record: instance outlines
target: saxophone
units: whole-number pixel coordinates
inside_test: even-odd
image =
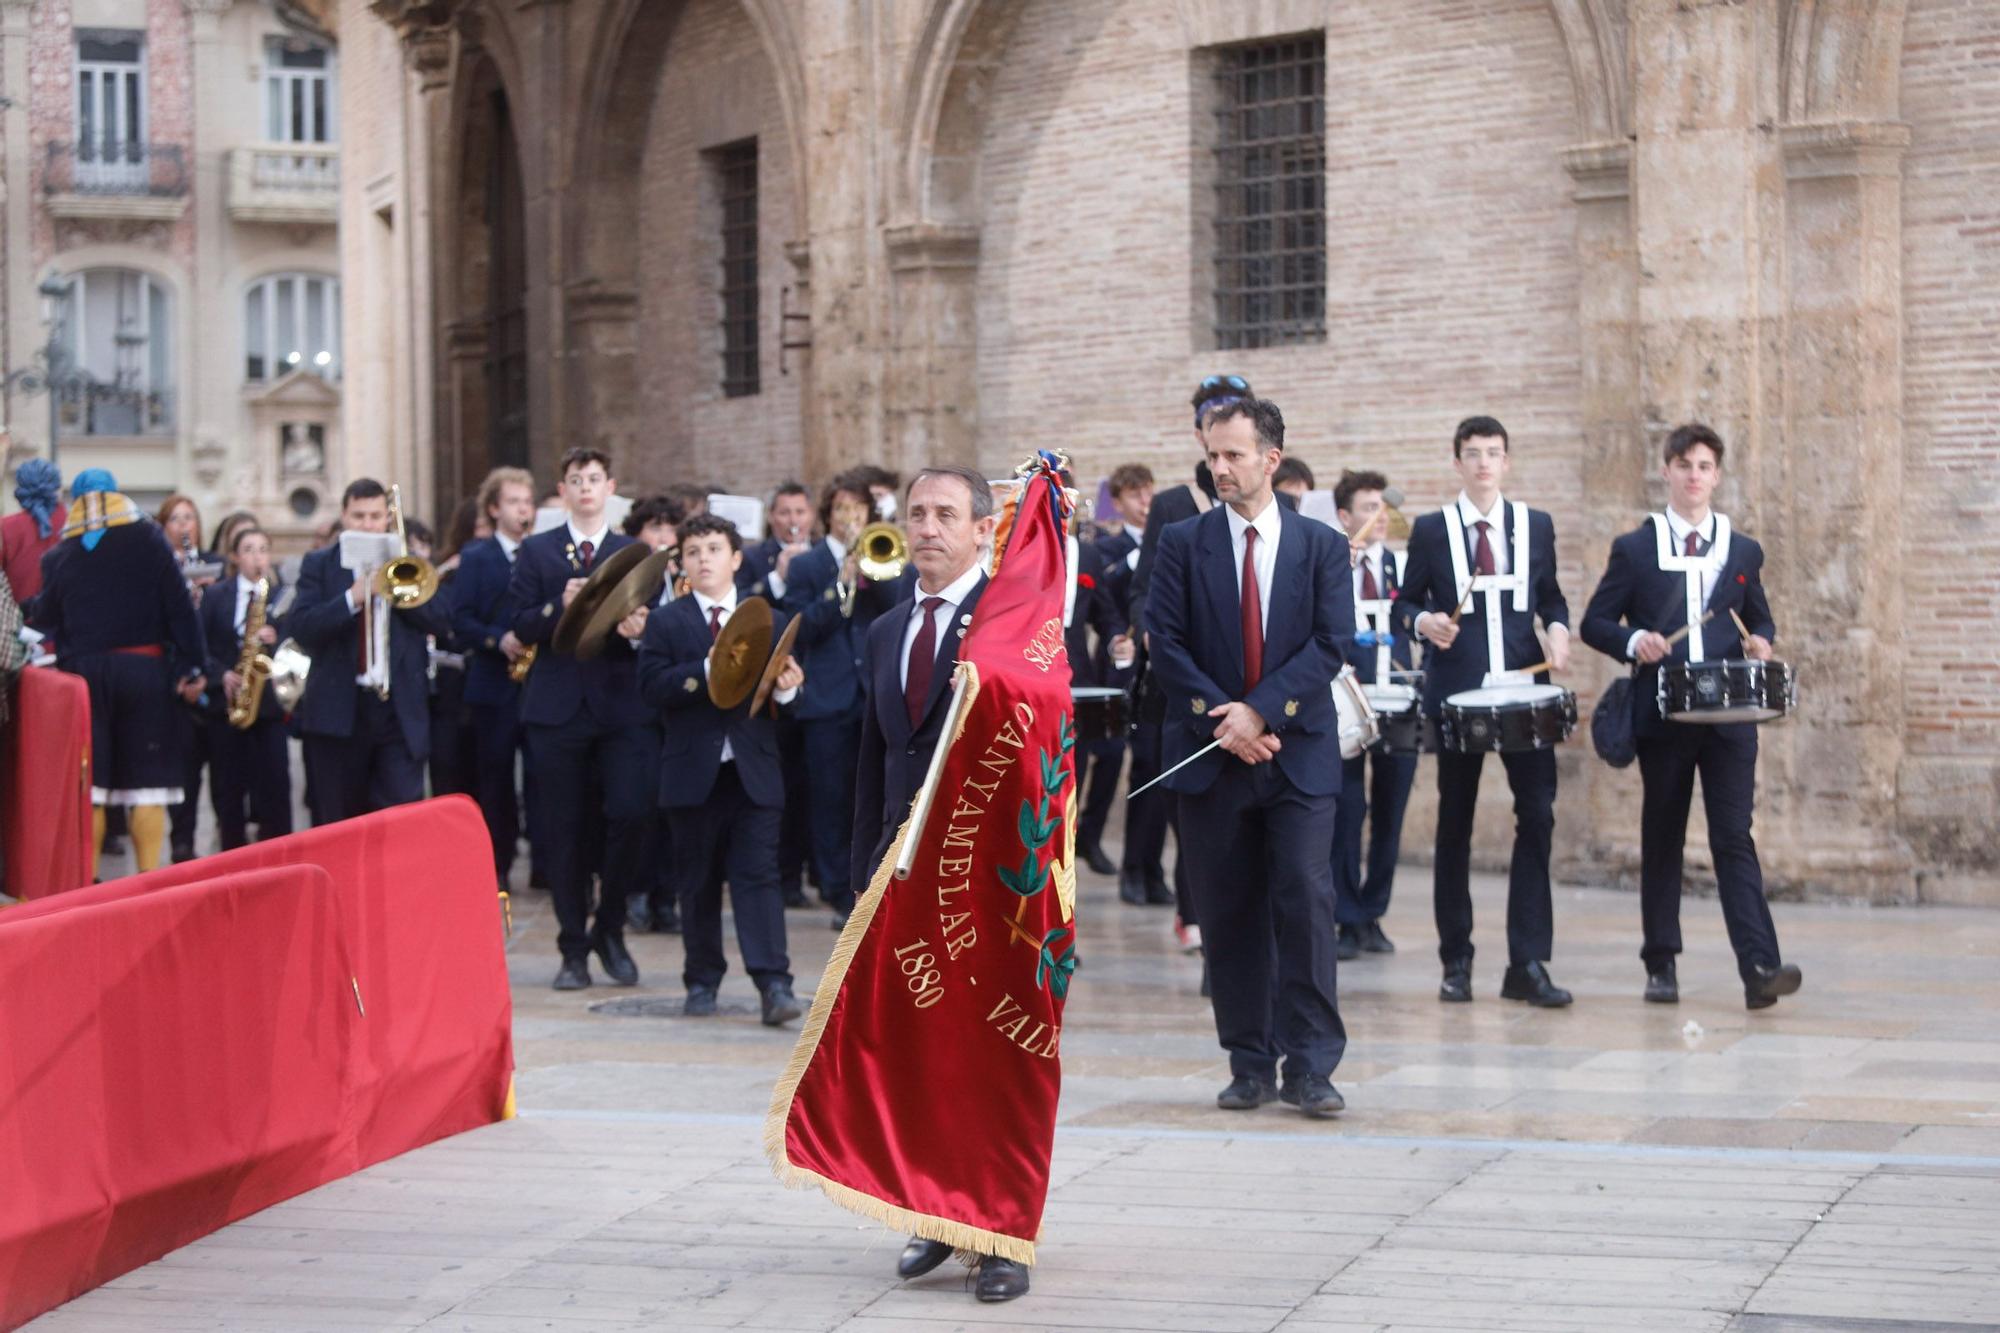
[[[261,579],[256,584],[246,613],[237,672],[242,682],[239,692],[229,705],[228,721],[235,729],[248,730],[258,719],[262,696],[272,671],[272,659],[263,649],[260,637],[266,621],[267,580]]]

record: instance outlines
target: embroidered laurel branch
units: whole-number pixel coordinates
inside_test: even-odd
[[[997,873],[1002,883],[1024,899],[1039,894],[1047,884],[1048,876],[1041,852],[1052,839],[1059,821],[1060,795],[1071,774],[1062,761],[1074,748],[1075,738],[1068,714],[1059,716],[1059,746],[1053,754],[1045,749],[1038,750],[1040,779],[1038,800],[1023,800],[1016,825],[1024,853],[1019,867],[1001,866]]]
[[[1055,951],[1057,942],[1073,932],[1067,927],[1056,927],[1048,932],[1040,946],[1035,978],[1037,986],[1046,986],[1059,998],[1065,998],[1072,977],[1077,967],[1076,949],[1073,941],[1058,955]]]

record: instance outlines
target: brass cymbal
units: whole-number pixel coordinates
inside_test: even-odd
[[[776,682],[792,652],[802,618],[794,615],[787,623],[774,649],[758,683],[752,702],[750,712],[754,717],[776,690]]]
[[[611,630],[633,610],[656,599],[662,587],[667,558],[637,541],[614,552],[596,565],[560,620],[551,647],[585,662],[600,653]]]
[[[753,596],[742,600],[715,638],[708,660],[708,692],[712,702],[725,711],[733,709],[750,697],[756,687],[769,656],[772,636],[772,617],[770,604],[761,597]]]

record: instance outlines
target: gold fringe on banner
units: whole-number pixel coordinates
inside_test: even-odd
[[[837,995],[843,987],[847,972],[882,900],[894,880],[894,868],[911,829],[907,816],[864,893],[860,896],[816,988],[810,1012],[788,1064],[776,1086],[763,1131],[763,1147],[780,1182],[790,1188],[818,1187],[832,1201],[858,1214],[908,1234],[950,1245],[961,1251],[994,1255],[1031,1266],[1035,1263],[1035,1243],[952,1219],[921,1213],[859,1191],[792,1162],[786,1152],[787,1125],[797,1088],[817,1051]],[[969,704],[979,690],[977,670],[968,662],[958,668],[968,673]],[[972,711],[968,705],[955,733],[939,742],[949,747],[956,744]]]

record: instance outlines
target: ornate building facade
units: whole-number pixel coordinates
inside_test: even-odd
[[[1513,493],[1555,513],[1565,586],[1579,615],[1612,538],[1662,501],[1656,451],[1673,424],[1706,419],[1730,444],[1722,507],[1765,543],[1783,653],[1806,682],[1800,716],[1765,731],[1758,831],[1774,885],[1808,893],[2000,903],[2000,667],[1988,641],[2000,616],[2000,444],[2000,9],[1979,0],[1416,0],[1388,5],[1286,0],[343,0],[348,169],[342,202],[348,456],[448,504],[495,462],[526,462],[544,478],[569,443],[608,445],[631,487],[689,478],[749,491],[796,473],[816,482],[845,461],[967,460],[998,473],[1035,445],[1067,448],[1088,480],[1131,458],[1179,481],[1195,461],[1183,404],[1202,373],[1238,370],[1287,410],[1293,448],[1329,482],[1343,464],[1385,469],[1417,509],[1449,498],[1451,426],[1473,411],[1499,415],[1515,437]],[[1564,753],[1557,847],[1569,873],[1621,877],[1636,867],[1637,774],[1607,770],[1573,743]],[[1507,830],[1496,788],[1480,846],[1499,856]],[[1587,703],[1609,676],[1594,662],[1576,682]]]

